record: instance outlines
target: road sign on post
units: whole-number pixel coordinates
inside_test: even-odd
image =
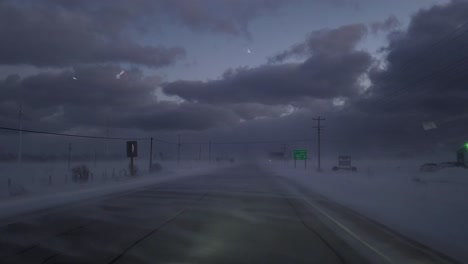
[[[349,156],[339,156],[339,160],[338,163],[339,167],[350,167],[351,165],[351,157]]]
[[[137,141],[127,141],[127,157],[137,157]]]
[[[137,157],[137,141],[127,141],[127,157],[130,157],[131,161],[130,166],[130,173],[133,177],[135,174],[133,158],[136,157]]]
[[[307,160],[307,150],[294,150],[293,154],[294,156],[294,160]]]
[[[296,161],[299,160],[304,160],[305,167],[306,169],[307,154],[307,150],[294,150],[293,152],[294,162],[294,166],[296,169]]]

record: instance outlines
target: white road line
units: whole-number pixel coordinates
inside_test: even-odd
[[[330,220],[354,238],[367,247],[375,253],[384,259],[389,263],[393,263],[393,261],[387,256],[383,253],[366,242],[353,232],[345,226],[338,221],[336,220],[318,206],[311,202],[303,196],[302,199],[324,215]]]
[[[440,257],[435,252],[430,249],[423,247],[417,245],[410,241],[409,242],[407,238],[404,238],[393,232],[386,226],[380,223],[378,223],[384,226],[382,227],[378,226],[380,230],[393,237],[393,238],[398,240],[408,246],[412,247],[417,250],[422,251],[434,258],[440,259]],[[364,215],[362,215],[350,209],[345,207],[347,209],[350,210],[347,212],[352,214],[360,219],[365,219],[368,217]],[[329,202],[334,202],[326,198],[321,198],[328,201]],[[344,207],[344,206],[340,204],[336,205],[340,206]],[[420,243],[417,240],[416,243]]]

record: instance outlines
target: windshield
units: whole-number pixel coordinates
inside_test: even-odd
[[[468,186],[468,93],[466,73],[468,69],[468,0],[414,0],[410,1],[326,0],[80,0],[0,0],[0,263],[290,263],[468,263],[468,214],[465,209]]]

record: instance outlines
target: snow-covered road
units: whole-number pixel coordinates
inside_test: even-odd
[[[70,261],[85,263],[314,263],[443,263],[451,261],[430,250],[421,247],[391,233],[379,226],[319,196],[283,177],[278,177],[251,164],[200,172],[168,180],[135,185],[125,191],[115,190],[84,198],[85,194],[72,201],[65,202],[59,206],[49,206],[0,218],[0,263],[66,263]]]

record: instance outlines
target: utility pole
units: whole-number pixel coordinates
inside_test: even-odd
[[[199,150],[198,161],[201,162],[202,150],[202,144],[199,145]]]
[[[208,149],[208,158],[209,164],[211,161],[211,143],[212,145],[211,140],[209,140]]]
[[[321,142],[320,138],[321,134],[321,128],[325,127],[323,126],[322,125],[321,127],[320,122],[327,119],[323,118],[321,118],[320,116],[317,118],[313,118],[314,121],[317,121],[317,126],[314,126],[314,128],[317,128],[318,136],[318,170],[320,173],[321,169],[321,148],[320,144]]]
[[[109,116],[107,116],[106,121],[106,137],[107,139],[105,141],[105,153],[106,159],[107,159],[109,155],[108,147],[109,129]]]
[[[287,147],[285,143],[282,144],[283,158],[284,160],[287,167],[288,161],[288,157],[286,151]]]
[[[97,163],[97,151],[95,147],[94,152],[94,167],[96,167]]]
[[[22,138],[23,130],[22,132],[23,126],[23,105],[21,102],[20,106],[19,117],[19,140],[18,151],[18,155],[17,160],[20,165],[22,162]]]
[[[180,155],[181,141],[180,134],[178,134],[178,143],[177,147],[178,145],[177,152],[178,158],[177,162],[179,165],[180,161]]]
[[[70,172],[71,168],[71,159],[72,145],[73,144],[69,143],[69,147],[68,151],[69,149],[68,158],[68,169]]]
[[[153,153],[153,137],[151,137],[150,140],[150,151],[149,166],[149,172],[151,172],[152,163]]]

